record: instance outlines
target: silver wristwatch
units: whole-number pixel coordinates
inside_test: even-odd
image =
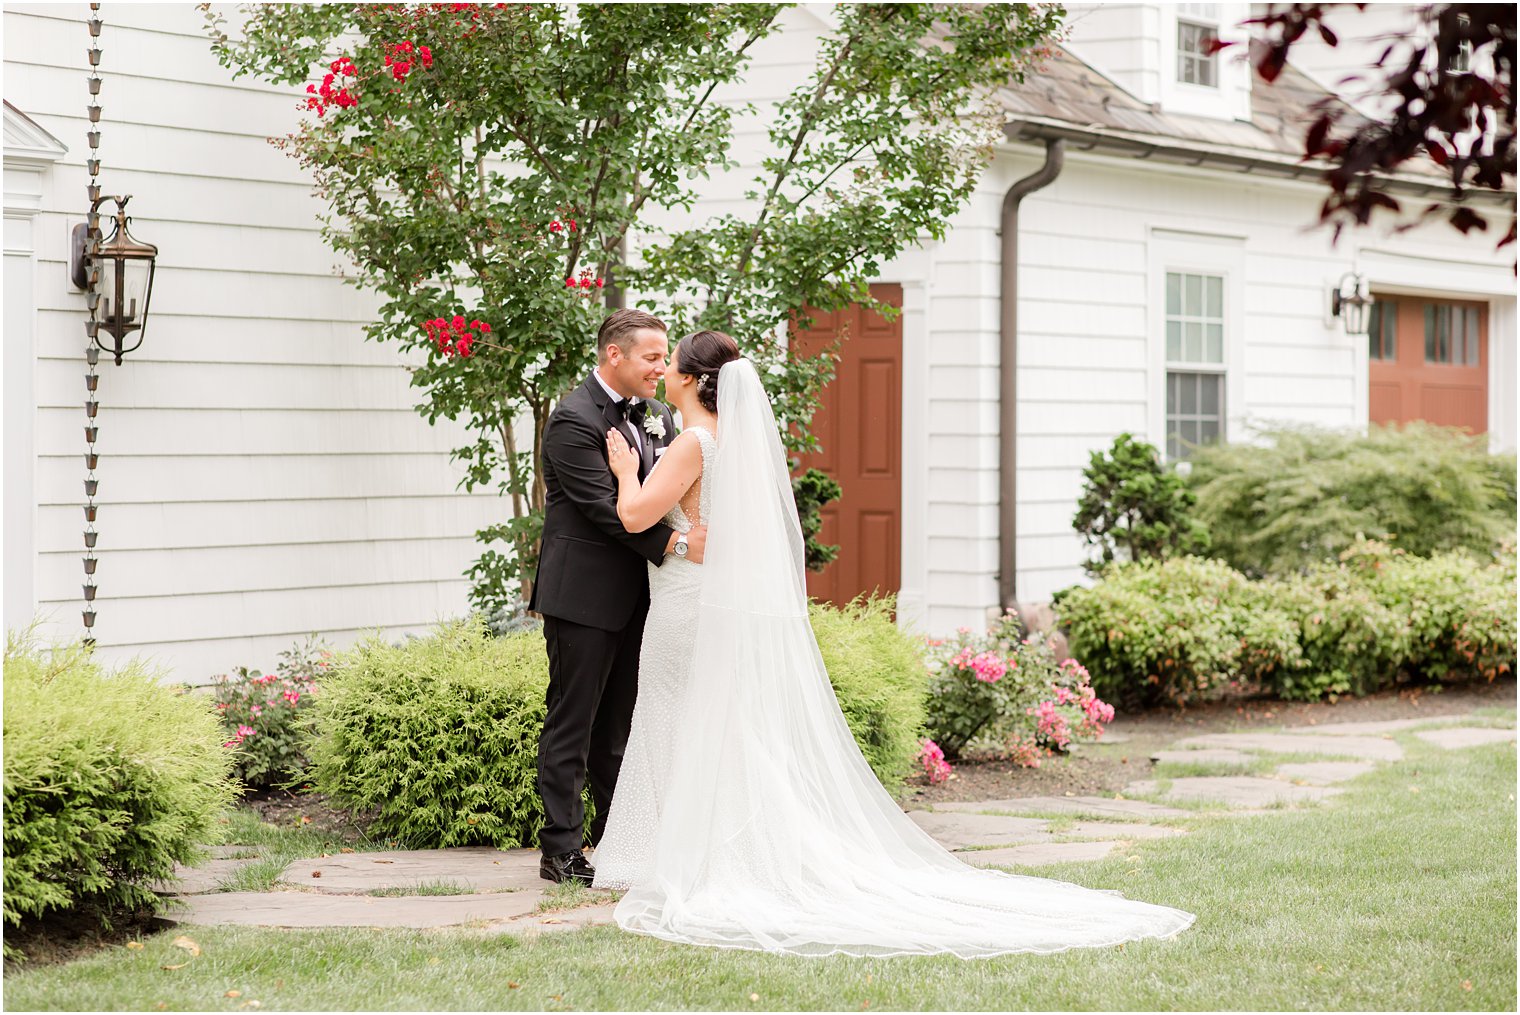
[[[673,547],[673,552],[677,557],[686,558],[688,551],[687,533],[679,532]]]

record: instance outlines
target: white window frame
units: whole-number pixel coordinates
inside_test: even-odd
[[[1173,82],[1180,87],[1206,89],[1217,92],[1222,88],[1221,78],[1222,74],[1221,60],[1218,52],[1209,55],[1197,54],[1196,58],[1203,61],[1209,68],[1213,79],[1211,83],[1184,80],[1181,72],[1183,60],[1195,58],[1195,54],[1184,54],[1181,48],[1181,35],[1184,27],[1198,28],[1218,38],[1222,27],[1218,4],[1205,4],[1185,3],[1178,5],[1175,27],[1172,34],[1174,49],[1171,71]],[[1199,8],[1208,9],[1202,12]]]
[[[1147,439],[1165,454],[1167,433],[1166,416],[1167,377],[1171,370],[1222,373],[1223,414],[1220,441],[1236,440],[1244,436],[1245,410],[1245,316],[1244,311],[1245,237],[1188,232],[1152,225],[1147,236],[1147,294],[1148,384]],[[1223,281],[1223,326],[1222,363],[1214,364],[1168,361],[1166,343],[1166,278],[1171,272],[1222,277]]]

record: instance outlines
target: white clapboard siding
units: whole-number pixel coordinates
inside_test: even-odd
[[[301,88],[233,78],[211,55],[195,5],[107,5],[103,12],[101,182],[108,193],[132,193],[133,233],[161,248],[146,343],[120,367],[101,357],[97,639],[107,659],[143,653],[162,663],[173,679],[200,683],[236,664],[273,667],[274,654],[308,631],[342,646],[369,629],[395,638],[468,610],[466,569],[479,551],[473,533],[510,516],[510,502],[489,491],[465,495],[448,450],[467,441],[462,425],[444,420],[432,427],[413,410],[425,393],[410,386],[407,355],[363,338],[377,297],[343,282],[343,261],[320,238],[323,205],[300,166],[267,142],[296,128]],[[69,230],[84,211],[86,5],[8,6],[4,14],[6,98],[67,144],[70,152],[48,172],[42,213],[35,220],[35,603],[51,635],[78,635],[82,577],[84,298],[66,282]]]

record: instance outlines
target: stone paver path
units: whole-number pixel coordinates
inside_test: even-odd
[[[1419,738],[1440,747],[1454,749],[1493,743],[1516,740],[1516,730],[1487,728],[1468,727],[1423,731],[1414,734]]]
[[[1042,796],[944,803],[908,814],[925,831],[972,866],[1032,868],[1054,863],[1099,860],[1144,841],[1185,833],[1176,820],[1276,814],[1313,805],[1345,790],[1341,785],[1405,754],[1393,735],[1407,731],[1442,750],[1516,741],[1516,730],[1466,725],[1467,715],[1422,719],[1301,726],[1277,732],[1253,731],[1188,737],[1151,757],[1156,763],[1204,765],[1238,773],[1137,780],[1113,796]],[[174,900],[165,916],[184,923],[301,927],[435,927],[469,925],[494,933],[537,934],[612,923],[614,905],[607,893],[591,892],[588,906],[539,912],[549,884],[538,877],[538,851],[483,848],[343,853],[290,863],[281,876],[278,891],[224,893],[219,887],[242,866],[257,860],[257,850],[236,846],[211,847],[212,859],[158,887]],[[1239,765],[1261,772],[1263,757],[1275,754],[1305,755],[1316,759],[1275,764],[1269,774],[1238,775]],[[419,890],[459,893],[418,895]]]
[[[1233,808],[1269,808],[1280,804],[1317,801],[1342,791],[1335,787],[1299,785],[1277,779],[1240,776],[1219,776],[1215,777],[1189,777],[1170,780],[1166,795],[1173,799],[1220,803]],[[1147,795],[1161,793],[1161,783],[1153,779],[1134,782],[1126,789],[1130,792]]]
[[[1289,754],[1297,753],[1349,757],[1378,761],[1397,761],[1403,757],[1403,750],[1389,733],[1381,737],[1325,734],[1326,727],[1299,727],[1282,733],[1252,732],[1200,735],[1180,741],[1174,747],[1232,748],[1237,750]]]

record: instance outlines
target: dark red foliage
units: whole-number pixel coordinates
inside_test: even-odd
[[[1388,96],[1394,101],[1384,121],[1366,120],[1335,99],[1322,100],[1305,135],[1305,158],[1323,158],[1331,163],[1324,176],[1331,191],[1322,208],[1321,221],[1334,222],[1337,231],[1348,221],[1365,225],[1378,207],[1397,212],[1401,206],[1387,193],[1388,177],[1418,159],[1441,169],[1459,203],[1473,190],[1501,191],[1514,183],[1516,168],[1516,98],[1514,85],[1516,50],[1516,5],[1511,3],[1455,3],[1432,5],[1422,10],[1431,29],[1428,39],[1408,39],[1409,46],[1389,45],[1369,72],[1370,93]],[[1249,57],[1260,78],[1270,84],[1280,76],[1294,44],[1313,30],[1327,45],[1336,46],[1339,37],[1323,22],[1328,13],[1350,18],[1367,4],[1272,4],[1266,14],[1245,23],[1254,27]],[[1486,218],[1467,203],[1445,212],[1451,225],[1464,233],[1487,228]],[[1513,219],[1499,246],[1515,241]],[[1431,204],[1426,215],[1441,209]]]

